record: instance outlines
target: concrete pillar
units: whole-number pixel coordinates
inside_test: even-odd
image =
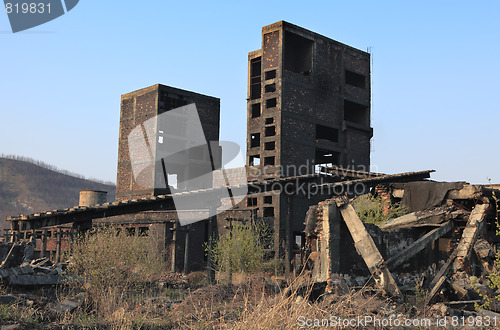
[[[46,257],[46,253],[47,239],[47,231],[45,228],[42,233],[41,239],[42,243],[41,253],[40,256],[41,258]]]
[[[186,276],[189,272],[189,255],[190,241],[189,243],[190,237],[191,225],[187,225],[186,227],[185,242],[184,264],[184,272]]]
[[[292,249],[293,246],[292,241],[292,225],[291,221],[292,213],[292,201],[293,195],[286,195],[286,203],[285,226],[285,243],[286,247],[285,250],[285,274],[286,278],[289,278],[291,269],[291,265]]]
[[[171,272],[175,272],[176,270],[176,262],[177,236],[177,222],[174,222],[173,226],[172,231],[171,258]]]
[[[60,262],[61,258],[61,247],[62,233],[61,228],[58,228],[56,232],[56,256],[55,260],[56,262]]]

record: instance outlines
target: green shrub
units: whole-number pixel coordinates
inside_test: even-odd
[[[382,198],[374,196],[370,194],[366,194],[357,197],[351,202],[358,215],[361,220],[366,223],[372,223],[378,225],[383,223],[393,218],[396,218],[403,215],[407,213],[407,209],[403,206],[398,203],[394,203],[390,204],[390,207],[386,207],[387,203]]]
[[[265,251],[265,244],[269,241],[270,235],[268,226],[263,221],[258,221],[251,225],[247,225],[240,223],[233,224],[232,228],[219,237],[212,245],[212,250],[207,246],[207,253],[212,256],[213,263],[219,271],[226,272],[233,272],[254,273],[263,270]]]

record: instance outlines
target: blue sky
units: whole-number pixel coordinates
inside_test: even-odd
[[[247,53],[260,48],[262,26],[285,20],[363,50],[371,47],[373,55],[372,78],[372,123],[373,131],[371,162],[379,172],[393,173],[429,169],[438,170],[431,178],[445,181],[462,180],[474,183],[487,183],[487,177],[500,184],[499,155],[495,141],[500,140],[500,107],[498,99],[500,83],[500,18],[500,1],[271,1],[147,1],[141,2],[81,0],[74,9],[62,17],[24,32],[12,34],[6,13],[0,13],[0,73],[0,153],[27,156],[85,176],[116,181],[120,95],[138,89],[158,83],[174,86],[221,98],[221,140],[231,140],[245,147]]]

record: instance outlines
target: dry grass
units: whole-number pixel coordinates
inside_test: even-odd
[[[170,312],[172,320],[178,328],[195,329],[292,329],[297,328],[300,316],[310,319],[328,319],[332,316],[338,316],[343,318],[364,315],[372,315],[379,312],[380,306],[387,306],[386,302],[368,294],[363,290],[342,295],[328,295],[316,302],[312,302],[307,299],[312,288],[312,284],[306,285],[306,291],[297,289],[291,290],[284,290],[276,294],[270,294],[261,281],[256,283],[254,278],[245,285],[239,286],[227,286],[217,285],[201,289],[192,293],[190,297]]]
[[[369,294],[366,289],[341,295],[327,295],[315,302],[307,300],[314,285],[306,280],[291,282],[287,289],[281,288],[263,275],[250,275],[242,285],[220,284],[199,287],[205,281],[204,273],[195,273],[180,279],[195,291],[188,292],[184,289],[175,289],[157,286],[158,281],[165,272],[165,265],[152,244],[154,240],[118,235],[113,230],[86,237],[74,246],[70,271],[80,276],[83,283],[69,290],[67,286],[59,290],[59,301],[69,298],[84,290],[88,299],[76,310],[49,319],[38,311],[21,306],[10,306],[0,309],[0,320],[21,320],[24,324],[42,322],[46,325],[54,320],[61,328],[110,329],[289,329],[298,327],[299,316],[309,319],[328,319],[333,316],[344,318],[380,314],[380,310],[387,310],[388,302]],[[163,278],[175,278],[177,276],[165,276]]]
[[[84,283],[77,286],[74,291],[64,294],[60,299],[73,295],[83,287],[88,297],[82,307],[76,313],[63,315],[61,319],[61,323],[70,323],[87,326],[104,325],[112,329],[118,329],[141,328],[155,318],[144,312],[147,298],[158,294],[159,289],[153,284],[165,273],[166,265],[162,256],[158,254],[154,239],[147,237],[126,236],[123,232],[118,232],[113,229],[102,229],[97,233],[85,236],[74,245],[71,257],[70,272],[79,276]]]

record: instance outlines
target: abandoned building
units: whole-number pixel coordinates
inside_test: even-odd
[[[247,124],[247,171],[249,186],[249,196],[235,208],[217,215],[217,225],[210,226],[208,221],[197,222],[188,229],[177,226],[178,216],[170,196],[181,191],[171,191],[157,154],[153,155],[149,170],[144,172],[154,183],[165,179],[163,186],[145,187],[138,185],[131,170],[128,137],[133,128],[167,111],[192,103],[196,104],[206,140],[217,141],[219,137],[219,99],[162,85],[155,85],[123,95],[121,101],[120,129],[116,202],[97,205],[88,205],[25,216],[11,217],[12,230],[8,234],[12,240],[26,239],[35,234],[38,254],[59,257],[58,246],[70,240],[75,230],[103,224],[122,225],[130,235],[148,235],[156,237],[160,249],[165,249],[173,270],[199,269],[207,262],[202,245],[213,232],[223,231],[228,219],[246,220],[265,219],[274,230],[274,243],[271,249],[275,257],[291,259],[293,241],[300,247],[304,244],[303,217],[308,208],[332,194],[329,190],[312,196],[306,196],[297,192],[285,193],[275,187],[294,186],[306,183],[333,185],[351,179],[366,179],[367,188],[379,181],[366,171],[370,164],[370,142],[373,132],[370,126],[370,59],[369,54],[286,22],[282,21],[262,28],[262,49],[249,53]],[[421,172],[392,178],[397,181],[419,180],[429,177],[429,172]],[[340,176],[332,170],[334,165],[345,168]],[[194,207],[193,212],[204,212]],[[190,262],[183,262],[187,256]]]
[[[333,165],[368,172],[370,164],[370,140],[373,134],[370,124],[370,54],[289,23],[282,21],[262,28],[262,49],[248,53],[247,131],[247,166],[252,168],[249,172],[258,174],[258,180],[268,180],[276,177],[294,177],[302,183],[312,181],[310,176],[321,168]],[[248,196],[245,203],[239,204],[239,210],[231,210],[219,216],[219,228],[223,227],[225,218],[241,218],[243,209],[248,214],[264,218],[274,226],[274,250],[282,256],[287,253],[283,248],[287,238],[303,247],[303,217],[309,206],[325,199],[321,193],[314,196],[294,193],[293,197],[281,192],[273,191]],[[294,208],[287,211],[292,213],[292,217],[286,225],[287,197]],[[313,182],[331,182],[337,178],[317,176]]]
[[[176,210],[173,198],[207,197],[217,189],[203,186],[188,190],[169,181],[173,174],[179,183],[187,175],[184,167],[165,167],[161,153],[151,152],[144,157],[141,175],[154,185],[141,185],[132,169],[129,140],[132,130],[152,120],[154,126],[158,116],[174,109],[195,103],[206,141],[219,141],[220,101],[216,98],[162,85],[155,85],[122,95],[121,107],[116,201],[105,203],[101,192],[82,192],[80,205],[67,209],[8,217],[12,228],[5,233],[10,242],[25,241],[35,237],[35,257],[48,256],[57,261],[79,231],[100,226],[116,226],[129,235],[145,236],[157,241],[159,253],[164,253],[172,272],[187,272],[208,267],[204,244],[231,225],[232,221],[264,221],[273,231],[273,240],[269,245],[269,257],[284,259],[286,276],[295,271],[297,264],[306,265],[315,280],[331,283],[339,273],[360,277],[374,275],[383,289],[397,296],[402,285],[394,269],[409,270],[415,257],[434,265],[432,288],[439,290],[443,284],[450,265],[455,263],[455,269],[463,269],[476,238],[492,230],[491,224],[479,227],[485,218],[490,219],[491,189],[459,183],[443,183],[438,187],[428,180],[432,170],[389,175],[370,172],[370,142],[373,132],[370,123],[370,58],[369,54],[289,23],[282,21],[262,28],[262,48],[248,54],[247,136],[246,166],[248,193],[245,199],[230,209],[213,216],[201,205],[194,205],[192,210]],[[381,227],[364,225],[353,212],[348,199],[371,191],[388,200],[407,203],[411,213]],[[205,220],[180,227],[179,212],[196,214]],[[158,136],[138,136],[149,147],[158,140]],[[434,196],[432,201],[419,205],[421,191],[425,197]],[[224,172],[227,177],[241,173],[229,169]],[[349,282],[349,277],[337,277],[337,283]],[[452,253],[455,245],[461,247],[458,257]],[[482,263],[476,259],[471,268],[479,268]]]
[[[429,305],[439,299],[448,301],[448,307],[473,306],[483,298],[479,293],[486,295],[492,293],[485,283],[475,282],[479,277],[492,271],[494,256],[494,244],[499,242],[496,232],[498,211],[497,196],[500,192],[495,186],[471,185],[464,182],[443,182],[421,181],[404,183],[386,183],[377,186],[380,196],[390,207],[391,203],[400,202],[411,212],[379,225],[361,222],[349,199],[343,196],[327,199],[309,209],[306,219],[306,247],[302,262],[316,283],[326,283],[326,291],[339,290],[362,286],[372,278],[386,292],[394,296],[400,296],[403,291],[412,291],[417,287],[430,289],[424,302]],[[500,306],[494,305],[493,310],[500,311]]]
[[[118,161],[116,195],[117,201],[162,195],[171,192],[166,187],[170,184],[164,181],[162,163],[158,148],[155,149],[155,154],[151,156],[146,152],[143,161],[149,163],[147,168],[140,175],[152,177],[147,182],[159,183],[148,187],[140,186],[134,178],[129,151],[129,137],[133,129],[144,124],[148,120],[154,120],[153,126],[159,127],[158,116],[170,110],[194,103],[196,105],[206,141],[219,141],[220,99],[158,84],[126,94],[121,96],[120,129],[118,151]],[[179,182],[187,175],[182,172],[185,167],[177,168],[168,171],[179,175]],[[140,136],[153,141],[147,141],[148,146],[158,140],[158,130],[154,130],[156,136]]]

